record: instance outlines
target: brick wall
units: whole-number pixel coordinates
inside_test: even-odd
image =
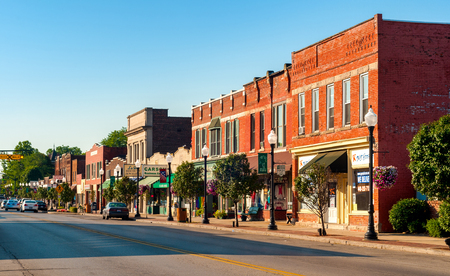
[[[190,147],[191,143],[191,118],[187,117],[167,117],[167,109],[153,109],[153,153],[159,152],[161,153],[174,152],[180,147],[185,146]]]

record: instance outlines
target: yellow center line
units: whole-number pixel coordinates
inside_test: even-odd
[[[303,275],[289,272],[270,268],[247,263],[237,261],[205,254],[198,253],[181,249],[166,246],[158,244],[147,242],[121,236],[100,231],[64,223],[43,219],[37,219],[39,220],[61,225],[64,226],[101,235],[123,240],[144,245],[152,247],[170,251],[189,255],[207,259],[229,264],[257,270],[271,273],[279,275],[288,275],[305,276]],[[35,217],[19,214],[19,215],[36,219]]]

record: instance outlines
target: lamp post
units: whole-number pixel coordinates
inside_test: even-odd
[[[169,170],[169,176],[168,180],[169,186],[169,195],[168,216],[167,220],[169,221],[173,221],[171,206],[172,204],[171,198],[172,200],[171,185],[171,163],[173,159],[169,152],[166,158],[166,159],[166,160],[168,164]]]
[[[374,128],[377,123],[377,115],[373,111],[371,105],[368,112],[365,116],[365,121],[368,127],[369,131],[369,189],[369,214],[368,229],[364,237],[367,240],[378,240],[377,234],[374,227],[374,218],[373,213],[374,215],[373,194],[373,141],[374,139],[373,134]]]
[[[271,156],[272,160],[271,165],[271,175],[270,196],[270,223],[268,227],[269,230],[277,230],[277,227],[275,223],[274,210],[274,148],[277,141],[277,137],[273,129],[270,133],[268,136],[268,140],[271,147]]]
[[[99,171],[99,173],[101,177],[100,192],[100,214],[104,213],[103,212],[102,207],[102,194],[103,182],[103,178],[104,170],[101,168]]]
[[[207,216],[207,204],[206,195],[207,175],[207,157],[209,154],[209,149],[205,144],[203,148],[202,149],[202,154],[204,158],[204,169],[205,173],[204,178],[204,217],[202,223],[205,224],[209,224],[209,220]]]
[[[137,169],[137,181],[136,198],[136,211],[135,218],[140,218],[139,207],[139,169],[141,165],[141,164],[138,158],[135,163],[135,165]]]

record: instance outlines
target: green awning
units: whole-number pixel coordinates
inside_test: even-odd
[[[139,186],[151,185],[152,184],[156,182],[157,181],[159,181],[159,177],[145,177],[145,178],[139,181]]]
[[[220,121],[220,117],[215,117],[217,118],[213,118],[211,121],[210,126],[209,124],[209,129],[216,128],[220,128],[221,126]]]
[[[101,186],[101,188],[99,186],[98,191],[100,191],[100,189],[106,189],[109,188],[111,183],[110,184],[110,179],[107,179]]]
[[[160,183],[159,178],[158,177],[158,181],[154,182],[152,187],[155,188],[169,188],[168,178],[165,180],[168,182],[164,183]],[[175,174],[171,174],[171,183],[173,183],[173,181]]]
[[[312,159],[304,166],[299,170],[299,174],[303,174],[307,171],[306,170],[310,168],[312,164],[316,163],[320,163],[326,167],[330,166],[335,161],[344,154],[346,154],[346,150],[341,150],[343,151],[338,151],[326,153],[323,153],[319,154]]]

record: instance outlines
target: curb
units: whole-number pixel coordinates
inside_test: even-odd
[[[225,227],[208,225],[187,223],[172,222],[156,220],[155,221],[151,220],[130,218],[130,219],[138,222],[156,224],[161,224],[178,226],[198,228],[215,230],[228,231],[258,235],[262,235],[309,241],[352,246],[363,247],[377,249],[399,251],[440,256],[450,256],[450,252],[443,249],[425,248],[409,246],[386,244],[376,242],[356,241],[325,237],[320,237],[297,234],[288,234],[276,232],[253,230],[240,229],[237,227],[232,229]],[[77,213],[78,215],[95,216],[100,216],[99,214]]]

